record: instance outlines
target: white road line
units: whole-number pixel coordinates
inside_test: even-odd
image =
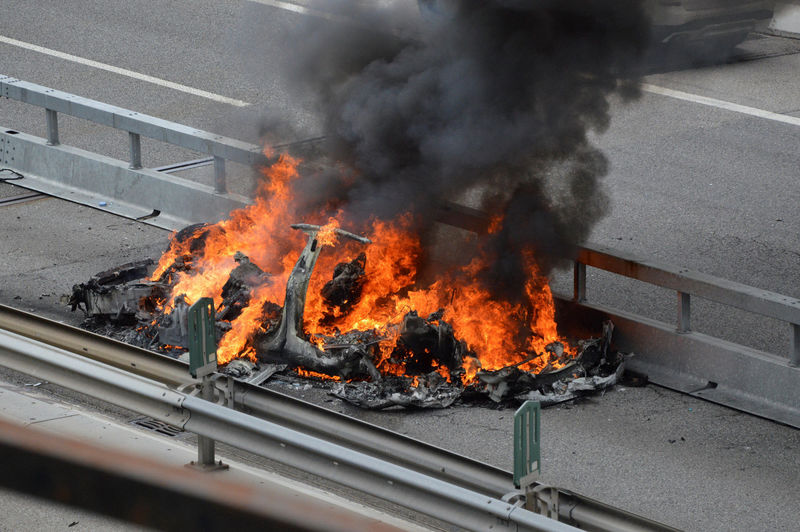
[[[218,102],[240,107],[245,107],[252,104],[241,100],[231,98],[144,74],[77,56],[0,35],[0,43],[3,43],[55,57],[139,80]]]
[[[800,126],[800,117],[796,117],[772,112],[713,98],[698,95],[645,83],[641,85],[642,90],[651,93],[718,108],[752,116],[797,126]]]
[[[351,21],[346,17],[306,7],[302,4],[306,3],[301,0],[297,0],[294,2],[290,2],[278,0],[247,0],[247,1],[301,14],[315,16],[329,20],[344,21]]]

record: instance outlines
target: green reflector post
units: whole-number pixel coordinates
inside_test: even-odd
[[[205,296],[196,302],[188,309],[188,329],[190,364],[190,374],[196,378],[212,373],[217,370],[215,315],[213,300]]]
[[[517,488],[532,483],[538,476],[540,472],[540,416],[541,408],[539,402],[527,401],[516,411],[514,418],[514,484]]]

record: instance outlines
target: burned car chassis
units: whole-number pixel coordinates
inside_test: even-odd
[[[393,407],[444,408],[458,400],[516,404],[527,399],[537,400],[546,406],[605,389],[616,384],[624,368],[623,357],[610,349],[613,324],[605,322],[600,337],[577,342],[577,356],[568,357],[562,344],[555,342],[547,346],[544,353],[533,353],[524,361],[493,371],[479,370],[467,384],[462,383],[464,363],[480,366],[476,355],[454,335],[452,326],[443,320],[444,309],[424,318],[413,311],[408,312],[396,330],[397,343],[413,360],[413,370],[402,375],[384,374],[376,367],[378,344],[389,339],[373,331],[351,331],[325,340],[320,347],[309,341],[303,330],[304,311],[310,279],[323,246],[317,237],[322,227],[308,224],[293,224],[292,228],[306,233],[307,241],[287,281],[283,308],[274,304],[264,313],[272,319],[252,341],[259,363],[251,364],[241,358],[233,361],[222,370],[239,377],[264,380],[276,372],[299,372],[316,380],[332,378],[337,382],[327,383],[333,395],[363,408],[378,409]],[[154,261],[142,260],[97,274],[86,283],[74,286],[69,303],[73,310],[81,308],[87,316],[84,327],[129,343],[177,356],[181,354],[188,343],[186,320],[188,305],[182,297],[176,298],[170,312],[159,314],[158,308],[170,292],[169,282],[146,280]],[[236,307],[248,298],[254,282],[270,282],[269,277],[240,252],[235,257],[237,264],[223,290],[223,300],[217,311],[218,338],[231,328],[228,318],[240,311]],[[535,357],[543,357],[549,362],[536,375],[519,367]],[[336,228],[335,236],[370,245],[367,238]],[[347,264],[339,264],[337,271],[347,271]],[[448,369],[447,374],[436,370],[442,366]],[[424,360],[419,353],[425,353],[431,360]],[[363,264],[356,263],[355,270],[363,269]]]

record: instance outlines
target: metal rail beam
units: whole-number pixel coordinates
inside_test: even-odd
[[[13,333],[0,331],[0,364],[15,370],[36,376],[107,402],[142,413],[154,418],[261,456],[265,456],[301,470],[398,504],[468,530],[519,530],[565,532],[577,529],[505,502],[404,468],[376,458],[285,427],[238,412],[208,401],[171,390],[164,385],[47,345]]]
[[[514,489],[510,472],[468,458],[382,428],[252,384],[235,381],[233,393],[235,407],[245,412],[331,442],[350,447],[427,475],[435,475],[441,479],[493,497],[499,497]],[[6,306],[0,304],[0,328],[129,372],[175,387],[198,382],[189,375],[188,365],[183,362],[146,350]]]
[[[800,369],[791,366],[787,359],[693,331],[678,331],[674,325],[643,317],[604,305],[587,302],[579,304],[563,299],[558,302],[564,316],[586,323],[597,323],[609,318],[615,325],[614,344],[621,351],[636,354],[625,363],[627,368],[647,375],[652,382],[687,394],[792,426],[800,428],[800,395],[794,392],[800,388]]]
[[[138,147],[138,134],[211,155],[215,164],[215,193],[224,193],[224,163],[226,159],[248,165],[263,163],[266,159],[259,146],[228,138],[157,118],[6,76],[0,75],[0,95],[47,109],[49,144],[58,145],[57,113],[61,112],[131,133],[132,166],[137,167],[142,155]],[[642,260],[621,252],[592,244],[578,249],[577,263],[594,267],[674,290],[686,295],[681,301],[680,328],[689,329],[688,317],[690,310],[688,295],[693,295],[788,322],[796,329],[800,324],[800,300],[666,264]],[[485,213],[446,201],[439,209],[438,218],[441,222],[461,227],[474,232],[485,232],[488,222]],[[800,364],[800,335],[795,334],[790,358],[795,365]],[[585,296],[585,275],[579,271],[576,275],[576,294],[579,299]]]
[[[165,356],[77,328],[0,304],[0,330],[9,331],[43,343],[56,348],[62,349],[111,366],[128,371],[136,375],[158,381],[165,385],[175,387],[195,382],[188,373],[188,365]]]
[[[578,262],[627,277],[677,291],[685,294],[689,294],[754,313],[791,323],[800,324],[800,300],[773,292],[756,288],[664,263],[640,259],[630,254],[598,245],[588,245],[580,249]]]
[[[88,120],[92,122],[172,144],[195,151],[222,158],[250,166],[261,163],[266,160],[261,148],[252,144],[201,130],[108,104],[21,80],[0,74],[0,96],[41,107],[47,110],[48,128],[48,138],[53,145],[59,144],[57,112]]]
[[[665,263],[640,259],[630,254],[595,244],[590,243],[576,248],[576,258],[574,262],[574,282],[573,301],[586,302],[586,265],[676,291],[678,295],[676,329],[687,333],[691,328],[691,296],[695,296],[747,311],[787,322],[791,329],[791,345],[786,358],[792,367],[800,366],[800,299],[753,287]],[[489,220],[485,213],[475,209],[451,203],[441,205],[438,221],[480,233],[487,231]]]
[[[471,490],[493,497],[501,497],[514,489],[509,472],[468,458],[359,420],[351,417],[336,413],[273,391],[238,382],[234,386],[234,402],[236,408],[293,429],[372,455],[426,475],[430,475]]]
[[[183,467],[174,467],[139,456],[113,450],[16,425],[0,420],[0,486],[61,503],[78,507],[141,525],[169,531],[200,530],[250,530],[260,529],[308,531],[397,530],[401,529],[310,499],[299,499],[278,489],[262,486],[258,489],[239,483],[227,481]]]

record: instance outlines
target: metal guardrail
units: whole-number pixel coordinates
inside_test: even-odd
[[[0,331],[0,365],[32,375],[151,417],[186,430],[280,462],[294,468],[361,491],[468,530],[518,530],[564,532],[578,530],[570,526],[526,510],[511,503],[475,492],[347,448],[225,407],[169,388],[160,383],[105,365],[10,332]]]
[[[514,489],[510,472],[479,462],[374,425],[250,383],[234,381],[232,392],[234,407],[262,418],[329,441],[356,449],[428,475],[435,475],[441,479],[493,497],[499,497]],[[6,306],[0,304],[0,330],[6,330],[126,371],[155,380],[172,388],[198,382],[190,377],[187,363],[178,360]]]
[[[0,74],[0,96],[44,108],[47,128],[47,140],[50,145],[60,145],[58,114],[62,113],[99,124],[129,132],[130,168],[135,169],[141,168],[141,135],[150,138],[213,156],[215,169],[215,192],[224,194],[227,190],[225,164],[227,160],[251,166],[267,160],[258,146],[126,109]]]
[[[791,327],[792,338],[788,359],[791,366],[800,366],[800,300],[772,292],[666,264],[638,259],[631,255],[596,245],[581,247],[574,268],[574,284],[573,301],[586,302],[586,265],[678,292],[676,331],[685,334],[691,330],[691,296],[696,296],[753,313],[787,322]]]
[[[288,428],[371,456],[497,500],[514,490],[512,473],[371,424],[274,391],[239,381],[228,382],[234,408]],[[173,386],[180,386],[198,381],[190,378],[187,364],[171,358],[0,304],[0,328],[114,367]],[[567,490],[558,489],[560,519],[587,529],[610,532],[622,529],[660,531],[673,530],[667,527]]]

